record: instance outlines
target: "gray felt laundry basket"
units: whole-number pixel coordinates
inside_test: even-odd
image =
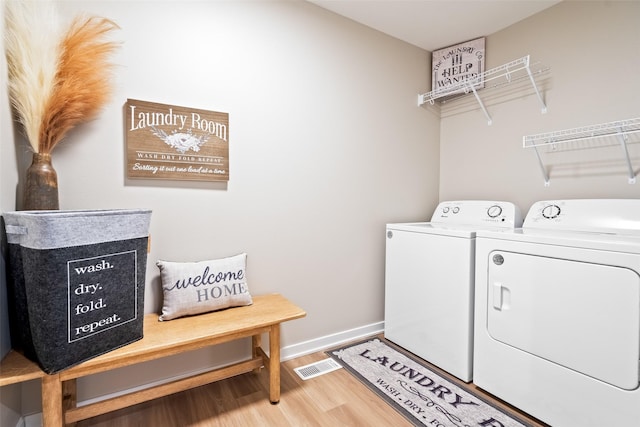
[[[46,373],[54,373],[142,338],[144,310],[144,294],[148,239],[151,211],[142,209],[124,209],[120,210],[32,211],[7,212],[3,214],[8,246],[8,289],[12,346],[24,351],[25,355],[38,363]]]

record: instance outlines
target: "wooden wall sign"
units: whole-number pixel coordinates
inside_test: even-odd
[[[451,93],[446,93],[447,96],[458,93],[464,92],[465,89],[455,90],[455,87],[464,87],[465,82],[478,78],[480,74],[484,72],[485,56],[485,38],[480,38],[452,46],[434,51],[432,54],[432,91],[439,91],[451,89]],[[479,81],[473,87],[477,89],[484,87],[484,81],[480,75]]]
[[[128,99],[125,108],[125,130],[127,150],[127,177],[141,179],[188,180],[207,181],[229,181],[229,113],[223,113]]]

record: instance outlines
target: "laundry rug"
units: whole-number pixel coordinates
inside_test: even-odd
[[[519,427],[523,426],[532,427],[528,422],[515,419],[471,392],[463,389],[443,378],[416,360],[394,349],[381,340],[376,338],[367,340],[338,349],[326,352],[347,370],[381,397],[416,426],[443,427]]]

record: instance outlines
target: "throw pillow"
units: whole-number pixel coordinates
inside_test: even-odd
[[[248,305],[252,304],[252,298],[249,291],[246,279],[246,252],[232,257],[196,262],[173,262],[158,260],[156,264],[159,267],[163,291],[163,304],[162,313],[159,318],[160,321],[170,320],[189,315],[194,315],[230,307]]]

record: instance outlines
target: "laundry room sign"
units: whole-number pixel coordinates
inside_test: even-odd
[[[125,130],[127,150],[127,177],[137,179],[192,180],[197,181],[229,181],[229,114],[198,109],[128,99],[125,108]]]

